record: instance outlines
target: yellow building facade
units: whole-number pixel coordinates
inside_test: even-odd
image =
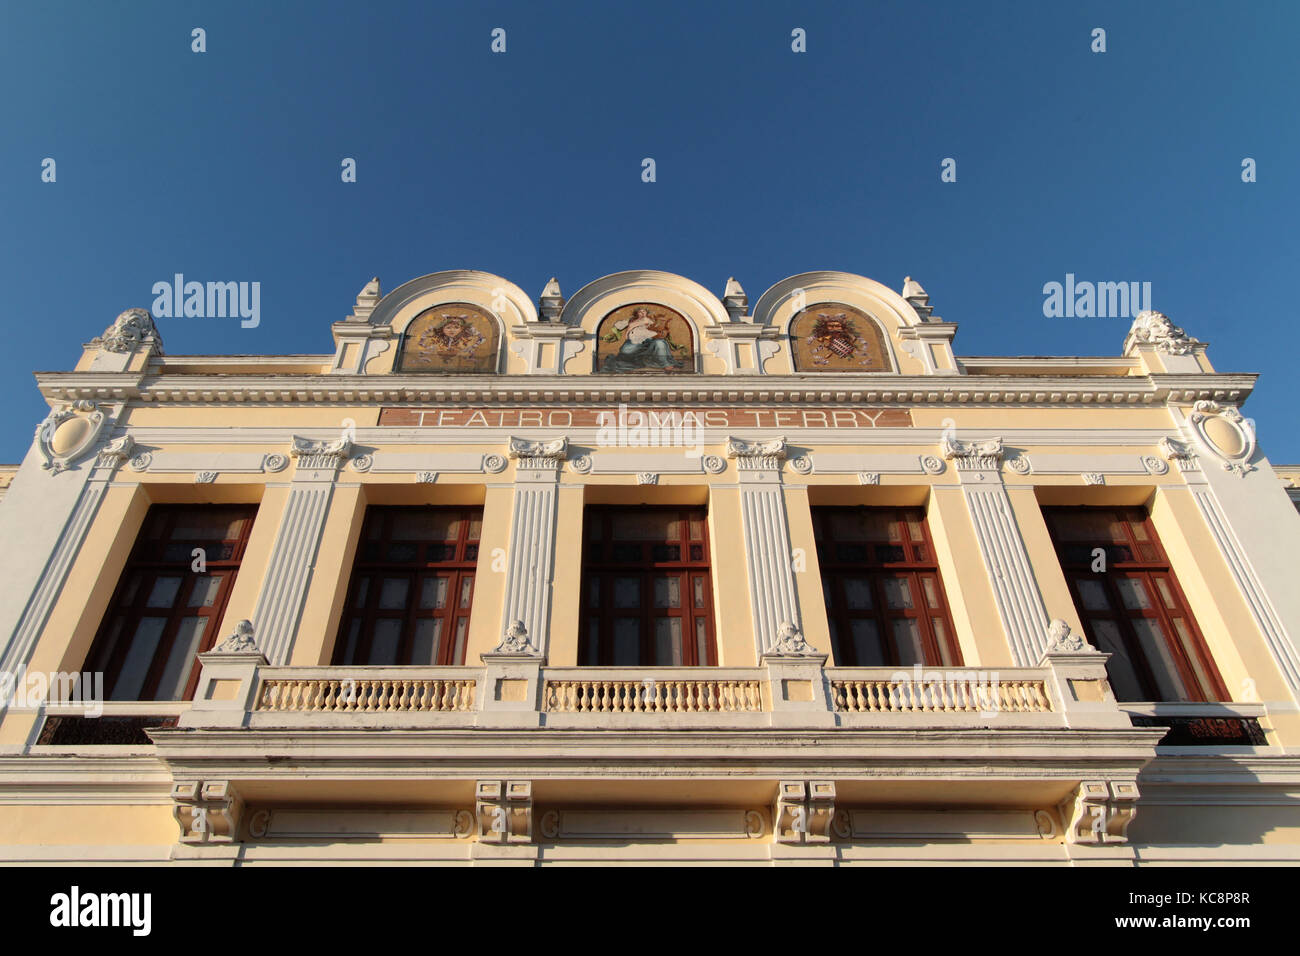
[[[506,278],[459,270],[418,277],[385,294],[373,279],[333,331],[332,354],[167,356],[150,312],[129,309],[87,346],[73,370],[36,375],[50,409],[20,467],[3,471],[0,638],[5,696],[0,735],[0,859],[10,863],[938,863],[1130,864],[1300,862],[1300,589],[1293,587],[1300,518],[1290,496],[1300,470],[1271,467],[1242,411],[1256,376],[1215,371],[1204,345],[1155,311],[1139,314],[1115,357],[958,357],[954,332],[911,278],[899,293],[863,276],[824,271],[789,277],[751,301],[733,279],[720,297],[685,277],[645,270],[598,278],[566,299],[553,279],[535,301]]]

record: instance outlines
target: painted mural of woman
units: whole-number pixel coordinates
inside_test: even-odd
[[[614,322],[614,331],[604,337],[605,341],[617,341],[620,336],[624,338],[618,352],[606,358],[601,371],[614,373],[661,369],[681,369],[681,362],[673,357],[673,351],[686,352],[688,347],[671,342],[663,315],[652,315],[647,308],[636,308],[631,317]]]

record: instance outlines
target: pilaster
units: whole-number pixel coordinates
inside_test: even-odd
[[[289,662],[338,472],[351,450],[351,442],[345,437],[329,442],[311,441],[294,436],[289,454],[296,460],[296,468],[253,618],[253,623],[266,656],[272,665],[283,665]]]
[[[549,441],[532,441],[510,438],[509,456],[516,461],[514,503],[508,548],[501,634],[508,636],[516,625],[520,625],[532,646],[543,657],[548,649],[551,594],[554,566],[558,484],[562,462],[567,458],[567,439],[562,437]]]
[[[729,437],[727,455],[737,461],[744,545],[750,588],[750,602],[758,658],[778,647],[784,627],[800,633],[802,628],[792,566],[792,553],[782,484],[781,465],[787,454],[784,437],[754,443]]]
[[[967,442],[946,436],[940,446],[941,454],[955,467],[992,587],[1001,620],[1011,646],[1014,666],[1033,667],[1044,650],[1048,616],[1000,471],[1003,454],[1001,437]]]

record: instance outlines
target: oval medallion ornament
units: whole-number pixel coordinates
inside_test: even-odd
[[[104,426],[105,416],[92,401],[82,400],[52,413],[36,429],[36,442],[38,449],[45,461],[42,467],[54,474],[66,470],[94,446]]]
[[[1256,444],[1254,431],[1251,423],[1244,419],[1236,407],[1224,405],[1211,401],[1196,401],[1188,420],[1198,443],[1212,457],[1220,461],[1224,469],[1242,475],[1255,469],[1249,463],[1254,453]]]

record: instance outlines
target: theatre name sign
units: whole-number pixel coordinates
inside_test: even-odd
[[[842,406],[812,406],[795,409],[778,409],[732,406],[715,406],[691,408],[658,406],[641,408],[634,406],[605,407],[585,405],[571,408],[498,406],[420,407],[386,407],[381,409],[379,420],[381,426],[411,427],[520,429],[527,428],[605,428],[628,429],[644,428],[719,429],[854,429],[912,426],[910,410],[897,408],[846,408]]]

